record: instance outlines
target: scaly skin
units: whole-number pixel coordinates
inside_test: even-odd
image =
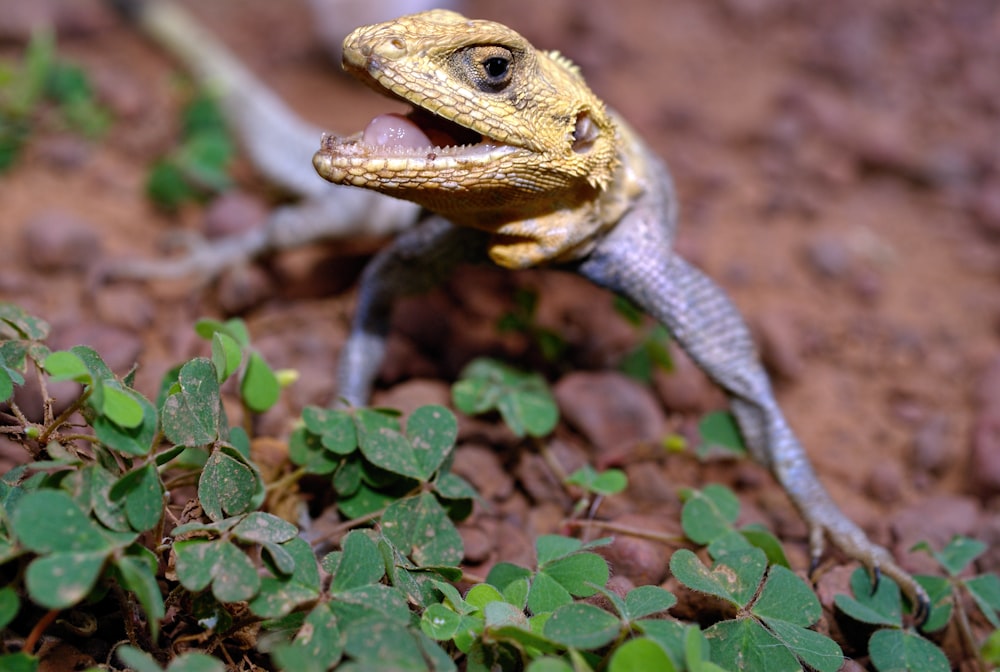
[[[379,91],[414,105],[411,123],[391,118],[373,121],[368,131],[345,138],[326,136],[313,161],[318,173],[335,184],[353,185],[415,202],[436,214],[377,255],[362,277],[356,321],[340,361],[340,395],[351,404],[365,404],[382,359],[393,299],[435,284],[460,262],[489,258],[508,269],[547,264],[571,270],[632,300],[665,325],[690,356],[730,397],[732,408],[752,456],[769,467],[808,522],[814,562],[820,556],[826,536],[845,553],[897,581],[915,604],[918,621],[926,614],[927,596],[916,582],[839,510],[818,480],[803,449],[779,409],[745,323],[721,289],[671,250],[677,215],[674,189],[665,167],[623,121],[607,110],[587,87],[577,69],[560,55],[536,50],[517,33],[497,23],[469,20],[454,12],[435,10],[356,30],[344,41],[344,68]]]

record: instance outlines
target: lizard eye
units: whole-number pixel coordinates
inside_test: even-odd
[[[482,64],[484,70],[487,78],[491,82],[500,82],[507,78],[509,70],[510,62],[507,58],[495,56],[486,59]]]
[[[460,66],[468,80],[482,91],[495,93],[504,90],[511,82],[513,78],[515,61],[513,51],[498,45],[474,46],[464,51],[461,56]]]

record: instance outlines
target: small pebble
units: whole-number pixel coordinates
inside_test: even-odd
[[[802,341],[797,327],[792,318],[783,313],[769,312],[758,316],[755,323],[755,332],[760,344],[761,355],[766,367],[777,376],[789,382],[800,378],[805,367],[802,354],[803,350]]]
[[[658,585],[667,577],[670,553],[664,544],[627,533],[615,532],[613,544],[601,548],[600,552],[608,561],[614,574],[626,576],[635,585]],[[680,535],[679,523],[673,522],[675,529],[669,530],[665,525],[666,519],[659,516],[649,516],[637,514],[624,514],[614,519],[613,523],[631,528],[669,534]]]
[[[974,492],[989,495],[1000,493],[1000,358],[996,358],[985,368],[977,385],[975,396],[975,418],[973,422],[969,478],[971,488]]]
[[[452,466],[451,471],[469,481],[485,499],[492,502],[507,499],[514,490],[514,481],[504,468],[496,452],[487,446],[481,444],[469,443],[460,446],[456,452]]]
[[[216,297],[223,312],[228,315],[237,315],[248,311],[276,294],[277,288],[274,281],[268,273],[258,266],[249,264],[240,264],[228,269],[222,273],[217,284]]]
[[[477,526],[465,525],[460,525],[459,529],[463,542],[465,561],[472,564],[479,564],[488,560],[496,545],[496,539]]]
[[[671,371],[657,370],[654,374],[654,384],[657,394],[662,401],[665,408],[674,413],[700,415],[714,408],[720,407],[724,402],[723,394],[680,348],[672,342],[670,351],[673,367]]]
[[[599,453],[614,452],[623,445],[627,446],[642,442],[657,442],[666,434],[666,416],[650,389],[615,371],[570,373],[557,382],[554,392],[564,417],[586,437]]]
[[[844,277],[853,265],[852,254],[843,240],[827,235],[818,235],[807,246],[805,250],[805,257],[808,267],[819,276],[825,279],[838,279]]]
[[[96,226],[69,212],[58,210],[46,210],[26,220],[22,228],[22,240],[28,262],[39,271],[64,271],[79,272],[87,269],[99,258],[101,250],[101,239]]]
[[[202,226],[203,233],[207,239],[212,240],[242,234],[263,226],[268,214],[268,207],[261,199],[253,195],[239,191],[228,191],[214,199],[206,209]]]
[[[951,439],[951,429],[948,417],[941,414],[935,414],[930,417],[919,426],[914,435],[912,447],[913,453],[913,465],[918,470],[937,475],[945,471],[954,463],[958,446]]]
[[[906,476],[901,465],[893,460],[881,460],[874,465],[869,474],[866,489],[868,495],[876,501],[887,504],[899,501]]]

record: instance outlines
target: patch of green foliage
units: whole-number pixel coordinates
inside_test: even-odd
[[[80,67],[57,58],[55,41],[50,31],[37,31],[26,47],[21,63],[0,63],[0,172],[9,169],[17,159],[32,134],[40,129],[57,130],[64,129],[90,137],[99,137],[110,126],[110,116],[96,101],[90,81]]]
[[[146,188],[147,195],[160,208],[171,212],[187,202],[200,202],[230,188],[232,181],[228,170],[236,151],[236,147],[227,128],[221,111],[214,99],[206,93],[197,93],[182,110],[180,136],[177,145],[167,154],[154,162],[147,177]]]
[[[464,368],[457,383],[452,388],[452,399],[457,409],[468,415],[476,415],[497,410],[506,424],[516,436],[544,437],[554,429],[558,421],[558,407],[544,379],[538,374],[522,372],[501,362],[487,358],[481,358],[473,361]]]
[[[237,395],[247,417],[271,408],[289,374],[273,370],[255,350],[243,322],[203,320],[195,327],[212,355],[183,362],[165,375],[155,402],[134,388],[132,374],[113,373],[95,351],[82,345],[53,353],[44,343],[49,325],[8,303],[0,306],[0,432],[23,445],[33,460],[0,476],[0,567],[11,580],[0,591],[0,631],[24,647],[0,654],[0,669],[34,671],[41,663],[35,646],[61,611],[130,614],[112,665],[147,672],[218,672],[226,666],[208,652],[240,650],[245,663],[299,671],[388,669],[412,672],[514,670],[533,672],[783,670],[837,670],[843,659],[838,645],[810,628],[820,616],[819,604],[808,585],[789,570],[780,545],[767,531],[751,526],[734,528],[739,506],[733,493],[716,485],[686,493],[681,523],[688,538],[707,547],[711,566],[687,549],[675,552],[669,566],[684,586],[714,596],[730,614],[705,629],[669,616],[677,598],[659,586],[638,586],[621,595],[608,589],[609,563],[598,553],[611,539],[589,541],[553,535],[537,538],[532,568],[501,562],[464,593],[457,588],[464,548],[454,522],[468,515],[477,493],[451,470],[457,434],[457,418],[441,405],[418,408],[404,422],[394,410],[364,408],[307,408],[288,445],[297,472],[266,486],[250,452],[252,424],[231,425],[222,393]],[[559,415],[544,381],[488,360],[470,365],[469,375],[455,385],[456,400],[479,413],[496,410],[525,436],[547,436]],[[838,596],[838,606],[851,616],[879,626],[869,646],[878,669],[939,669],[940,651],[916,632],[903,629],[899,593],[887,579],[872,597],[864,573],[855,577],[855,597]],[[306,476],[328,479],[344,522],[336,549],[318,558],[296,525],[261,509],[267,492]],[[949,577],[925,584],[935,601],[931,621],[943,626],[958,590],[967,592],[993,623],[999,606],[996,575],[965,577],[965,568],[984,548],[976,542],[958,540],[936,554]],[[58,416],[46,402],[40,421],[26,419],[12,395],[33,374],[44,392],[50,380],[74,380],[80,394]],[[625,486],[623,473],[584,468],[567,479],[590,494],[612,494]],[[204,652],[183,652],[167,636],[178,630],[194,641],[223,643]],[[983,644],[983,660],[995,657],[995,636]],[[195,498],[182,509],[176,497],[187,486]]]
[[[910,671],[924,670],[931,672],[950,669],[950,663],[936,644],[920,634],[937,632],[954,623],[971,656],[978,657],[984,669],[989,661],[988,639],[980,645],[976,644],[969,625],[969,619],[961,595],[968,595],[994,629],[1000,628],[1000,578],[995,574],[965,575],[972,562],[987,549],[984,543],[958,535],[939,551],[935,551],[924,541],[913,548],[932,554],[947,576],[919,575],[915,577],[928,593],[931,601],[931,612],[920,628],[904,627],[903,618],[904,608],[898,587],[892,580],[882,578],[876,590],[872,591],[869,579],[863,570],[856,571],[850,580],[853,597],[838,595],[835,599],[836,607],[853,619],[877,628],[869,639],[868,648],[873,665],[881,672],[893,670]]]
[[[697,455],[704,458],[718,453],[742,456],[746,455],[746,448],[734,416],[729,411],[719,410],[706,413],[697,424],[701,441],[696,450]]]
[[[645,383],[651,383],[655,370],[672,371],[674,366],[669,347],[671,339],[669,332],[659,323],[647,325],[645,314],[636,306],[620,296],[614,296],[614,309],[641,334],[635,346],[624,355],[619,365],[620,370],[628,376]]]
[[[557,331],[539,324],[536,318],[538,299],[538,293],[535,289],[518,288],[513,295],[513,306],[510,312],[506,313],[498,320],[497,328],[501,333],[510,332],[517,332],[522,333],[536,345],[543,358],[547,362],[558,362],[563,358],[568,346],[566,341]]]

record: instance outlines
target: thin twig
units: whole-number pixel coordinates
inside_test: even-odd
[[[577,519],[565,521],[566,526],[580,528],[595,527],[603,531],[614,532],[671,545],[682,543],[685,539],[679,535],[672,535],[608,521],[588,520]]]

